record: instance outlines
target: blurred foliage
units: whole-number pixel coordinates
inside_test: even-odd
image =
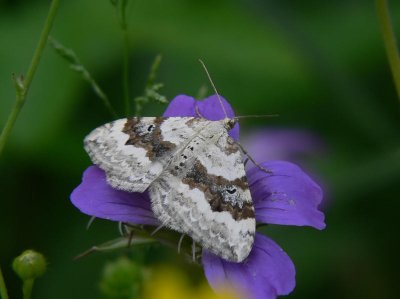
[[[70,69],[76,72],[81,75],[82,79],[90,84],[94,93],[101,99],[104,105],[108,110],[110,112],[111,116],[115,118],[117,115],[112,107],[107,95],[105,94],[95,80],[90,74],[88,70],[83,66],[76,55],[73,50],[69,49],[64,46],[59,42],[50,36],[48,40],[51,45],[60,56],[66,60],[69,64]]]
[[[297,161],[325,186],[327,229],[321,232],[308,228],[269,226],[262,231],[276,240],[294,261],[297,271],[297,286],[291,298],[398,298],[398,228],[400,161],[400,110],[383,45],[373,1],[308,1],[220,0],[214,1],[155,0],[150,1],[132,1],[126,13],[130,43],[130,88],[132,98],[142,95],[151,63],[156,54],[161,53],[164,57],[158,73],[158,81],[165,83],[164,93],[169,100],[181,93],[196,96],[201,86],[209,84],[197,58],[204,60],[221,94],[231,102],[238,115],[279,113],[279,118],[248,120],[241,122],[242,134],[256,127],[293,127],[311,131],[323,138],[329,150],[325,154]],[[82,171],[91,163],[82,146],[83,137],[94,128],[111,120],[108,112],[81,78],[71,71],[51,48],[47,47],[32,84],[29,96],[0,160],[1,205],[0,214],[0,261],[11,298],[20,295],[19,282],[11,267],[12,258],[25,248],[33,247],[44,253],[49,263],[46,276],[36,282],[34,295],[38,298],[99,298],[98,284],[105,261],[119,254],[95,254],[77,261],[71,261],[74,256],[85,249],[116,237],[118,233],[115,223],[97,220],[88,232],[84,230],[89,217],[79,213],[69,202],[69,194],[80,181]],[[122,86],[123,40],[117,14],[109,1],[71,0],[62,2],[51,34],[72,49],[104,90],[120,116],[124,108]],[[0,6],[0,124],[3,125],[16,96],[11,74],[25,73],[48,9],[48,1],[3,1]],[[169,262],[196,280],[204,281],[201,269],[181,262],[173,251],[154,245],[128,251],[134,261],[140,260],[146,265]],[[400,1],[389,1],[395,32],[400,35]],[[144,106],[143,115],[160,115],[165,108],[157,102]]]
[[[145,299],[241,299],[232,289],[221,289],[217,294],[210,288],[206,282],[204,282],[200,285],[196,285],[190,284],[188,280],[179,269],[173,269],[169,266],[165,266],[165,265],[154,269],[145,282],[145,287],[142,298]]]
[[[142,268],[125,257],[121,257],[113,262],[108,262],[103,269],[103,274],[99,285],[101,292],[105,298],[116,299],[129,299],[140,298],[141,289],[143,284],[143,280],[144,272]]]

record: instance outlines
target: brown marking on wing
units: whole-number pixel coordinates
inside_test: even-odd
[[[136,117],[132,117],[127,120],[122,131],[123,132],[129,135],[129,138],[125,144],[128,145],[135,145],[133,146],[144,148],[147,152],[146,156],[152,161],[168,152],[172,151],[176,146],[176,145],[168,141],[164,141],[161,132],[161,125],[166,118],[164,117],[156,117],[153,124],[148,124],[141,122],[141,118]]]
[[[198,124],[199,120],[203,120],[202,119],[194,117],[192,117],[188,119],[185,124],[190,127],[193,127],[197,122]]]
[[[188,185],[192,189],[196,188],[204,192],[207,199],[213,211],[216,212],[228,211],[235,220],[240,220],[255,217],[254,208],[252,202],[243,202],[241,207],[239,204],[229,200],[229,196],[226,192],[236,192],[235,188],[237,187],[247,191],[248,187],[247,178],[244,176],[231,181],[219,176],[209,174],[204,166],[197,159],[191,169],[186,174],[182,181],[183,183]]]

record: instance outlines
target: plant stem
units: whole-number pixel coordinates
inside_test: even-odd
[[[125,109],[126,116],[130,116],[130,101],[129,80],[129,55],[130,53],[128,28],[127,24],[126,17],[127,0],[124,0],[120,7],[121,28],[123,37],[123,89]]]
[[[391,22],[387,0],[375,0],[382,33],[389,62],[393,76],[398,96],[400,101],[400,59],[397,45],[393,28]]]
[[[31,298],[32,288],[33,290],[34,279],[28,279],[23,281],[23,299],[29,299]]]
[[[59,0],[53,0],[50,7],[45,23],[43,28],[35,51],[33,56],[25,78],[15,78],[16,88],[16,99],[15,104],[12,111],[9,116],[6,123],[0,136],[0,156],[2,151],[14,125],[19,114],[25,102],[27,94],[40,60],[42,54],[47,41],[48,36],[53,24],[59,4]]]
[[[1,299],[7,299],[9,298],[8,295],[7,289],[5,283],[2,273],[1,268],[0,269],[0,295]]]
[[[123,39],[124,43],[123,48],[123,83],[124,99],[126,117],[130,115],[130,101],[129,80],[129,38],[126,26],[125,28],[122,28],[123,34]]]

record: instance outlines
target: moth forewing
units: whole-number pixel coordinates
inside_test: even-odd
[[[92,131],[84,140],[84,146],[92,161],[106,172],[107,180],[114,188],[130,192],[144,192],[148,187],[163,171],[165,167],[184,144],[204,126],[207,121],[202,122],[197,119],[190,117],[174,117],[170,118],[158,117],[133,117],[117,120],[99,127]]]

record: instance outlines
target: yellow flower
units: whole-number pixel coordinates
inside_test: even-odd
[[[165,267],[155,270],[152,276],[148,278],[145,286],[143,299],[241,299],[242,297],[227,288],[222,290],[218,293],[216,293],[210,288],[206,282],[197,287],[191,287],[187,280],[182,273],[174,269]]]

